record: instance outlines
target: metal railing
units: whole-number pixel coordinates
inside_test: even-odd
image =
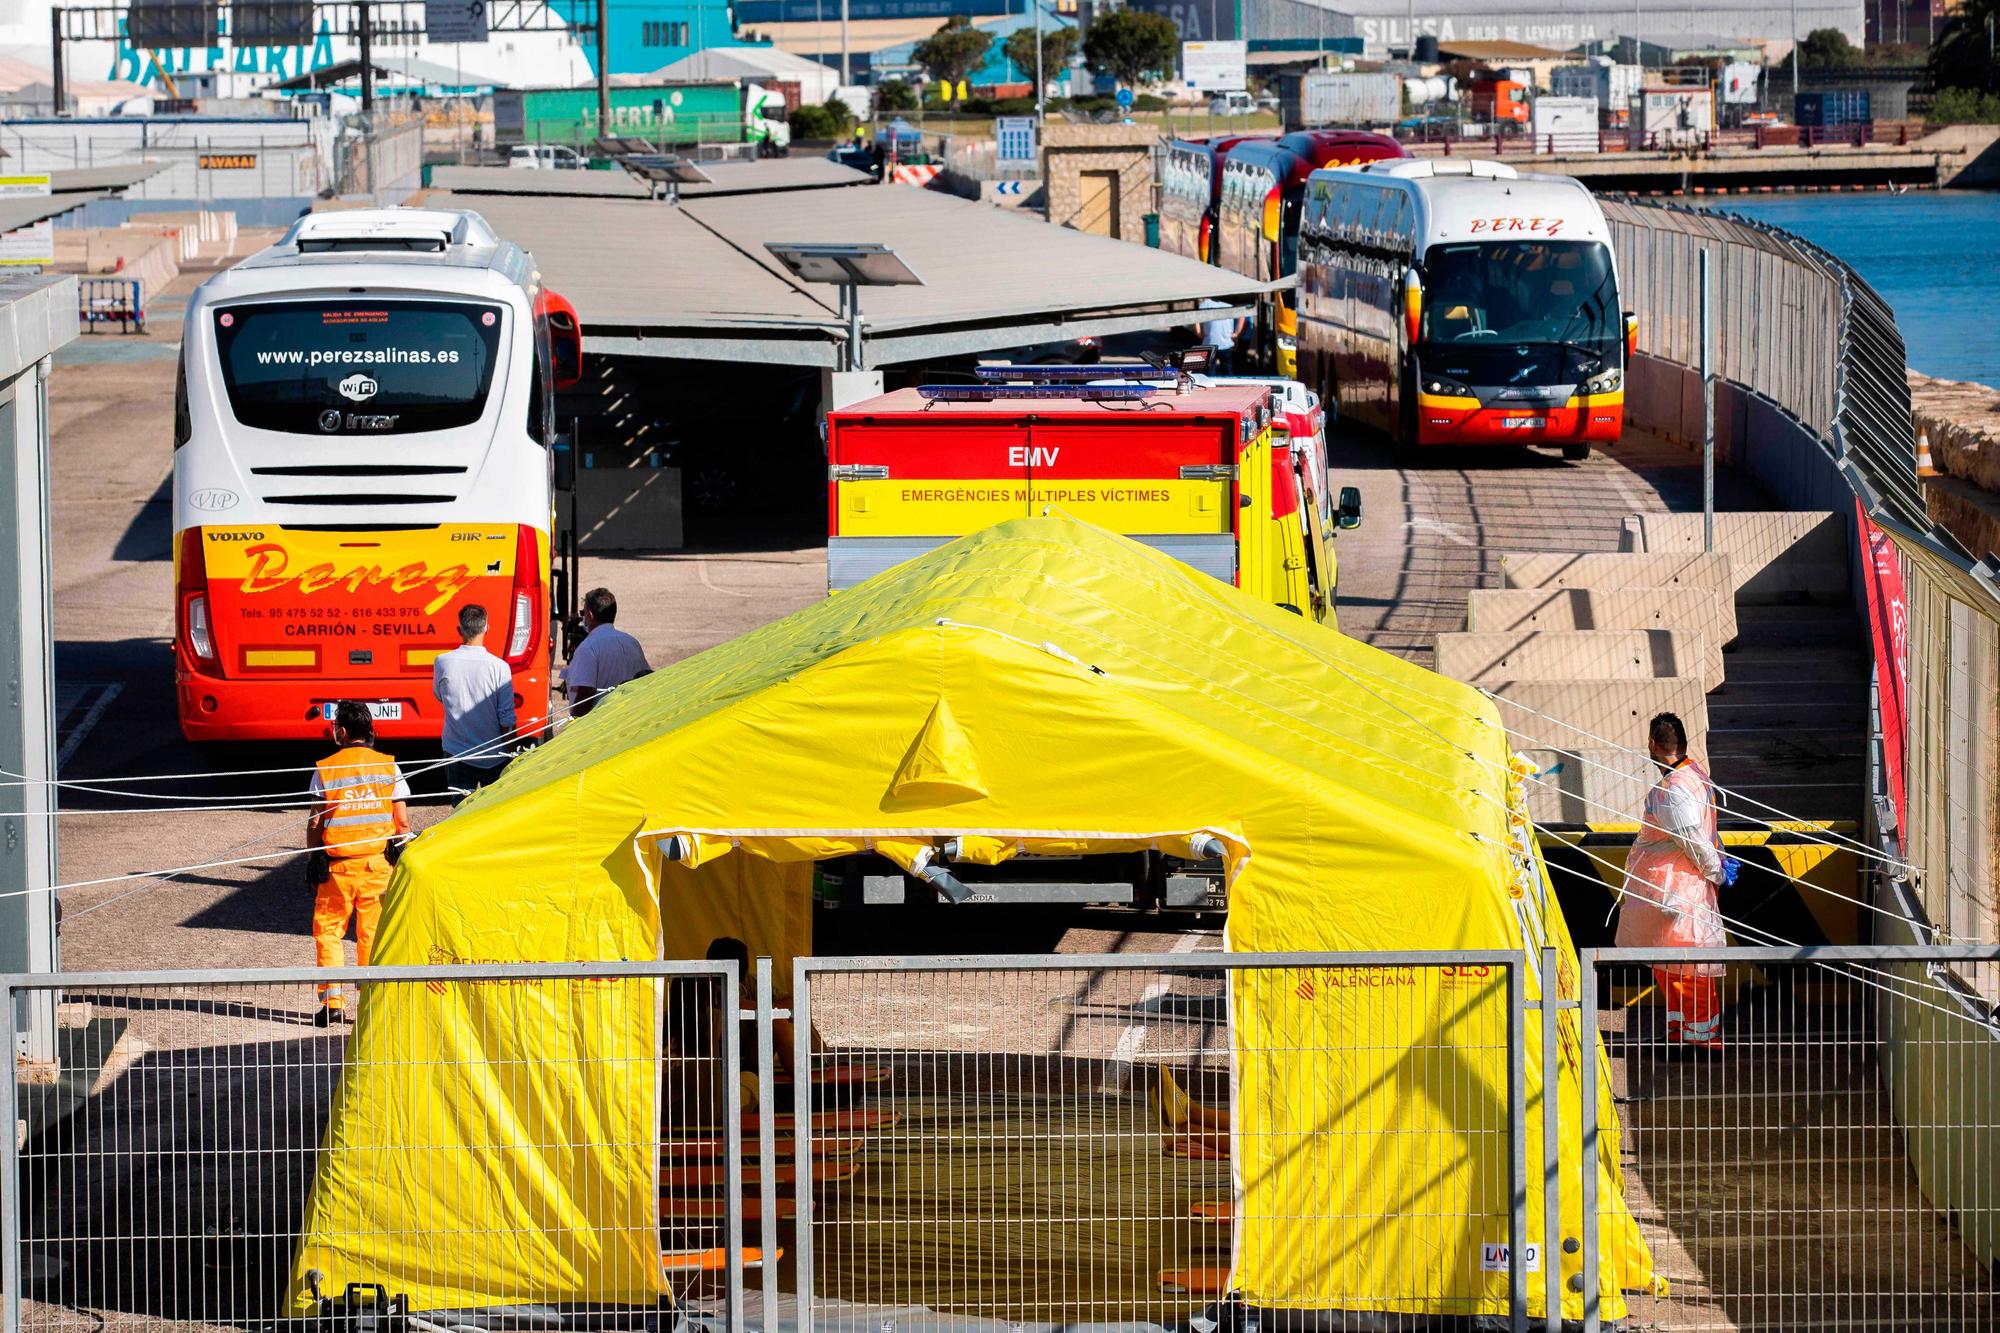
[[[1220,1309],[1323,1310],[1505,1320],[1525,1329],[1530,1305],[1529,1089],[1521,956],[1497,952],[799,959],[794,977],[795,1062],[808,1061],[815,1038],[894,1083],[903,1117],[870,1151],[873,1187],[820,1201],[800,1193],[797,1314],[800,1333],[863,1307],[909,1308],[1014,1325],[1135,1324],[1176,1327]]]
[[[1349,1323],[1478,1317],[1519,1329],[1598,1324],[1625,1312],[1647,1328],[2000,1328],[2000,1295],[1973,1238],[2000,1230],[2000,1135],[1969,1099],[1990,1086],[1995,1014],[1953,975],[2000,969],[2000,947],[1845,947],[1681,951],[1090,955],[796,960],[786,996],[762,959],[746,987],[731,963],[470,966],[0,978],[0,1014],[45,1000],[62,1016],[54,1077],[0,1092],[0,1114],[25,1121],[25,1142],[0,1136],[4,1331],[309,1325],[319,1333],[419,1333],[530,1317],[549,1329],[820,1326]],[[1670,1038],[1647,968],[1693,961],[1721,965],[1723,1050],[1691,1054]],[[314,983],[360,983],[356,1026],[316,1027]],[[1941,1169],[1971,1183],[1945,1211],[1922,1174]]]
[[[1979,1329],[2000,1327],[2000,1276],[1980,1258],[1981,1243],[2000,1222],[2000,1134],[1993,1129],[1992,1072],[2000,1019],[1955,978],[1969,972],[2000,973],[2000,947],[1819,946],[1798,948],[1585,950],[1580,998],[1602,1041],[1583,1044],[1584,1157],[1597,1153],[1604,1128],[1594,1117],[1600,1080],[1609,1085],[1619,1110],[1617,1153],[1628,1176],[1626,1200],[1652,1253],[1660,1288],[1630,1297],[1631,1318],[1659,1330],[1820,1328]],[[1691,1049],[1668,1032],[1657,970],[1710,966],[1722,1005],[1721,1043],[1713,1052]],[[1947,1171],[1984,1183],[1948,1211],[1930,1199],[1925,1172]],[[1894,1064],[1919,1058],[1929,1064],[1924,1082],[1892,1077]],[[1586,1287],[1586,1329],[1597,1327],[1596,1291]],[[1947,1141],[1914,1158],[1912,1140]]]

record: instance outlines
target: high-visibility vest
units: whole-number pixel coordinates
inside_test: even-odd
[[[396,832],[393,805],[399,770],[391,757],[362,746],[350,746],[318,762],[316,766],[324,801],[330,813],[322,830],[322,843],[331,859],[379,855]]]

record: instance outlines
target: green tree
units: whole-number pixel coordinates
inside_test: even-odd
[[[1146,81],[1170,76],[1176,67],[1180,45],[1179,31],[1171,20],[1161,15],[1123,8],[1095,17],[1083,42],[1084,59],[1094,72],[1113,75],[1123,84],[1134,87]]]
[[[1053,80],[1069,63],[1079,47],[1079,35],[1074,27],[1044,28],[1041,34],[1041,69],[1044,80]],[[1036,34],[1032,27],[1022,27],[1010,34],[1003,45],[1004,53],[1015,68],[1032,82],[1036,73]]]
[[[1947,21],[1928,57],[1932,84],[1941,94],[1947,89],[1961,89],[1975,92],[2000,93],[2000,62],[1995,59],[1996,44],[2000,42],[2000,0],[1967,0],[1958,13]]]
[[[1983,92],[1966,88],[1944,88],[1937,92],[1927,119],[1931,124],[2000,124],[2000,93]]]
[[[879,112],[903,112],[919,110],[919,99],[916,89],[901,79],[890,79],[877,84],[875,88],[875,109]]]
[[[833,130],[834,136],[844,138],[853,129],[855,122],[854,112],[850,105],[838,97],[830,97],[820,106]]]
[[[1799,57],[1802,65],[1814,67],[1841,67],[1856,63],[1858,53],[1844,33],[1837,28],[1821,28],[1808,33],[1800,43]]]
[[[984,62],[994,40],[992,34],[972,26],[968,17],[954,15],[930,37],[918,43],[912,53],[912,59],[935,79],[948,85],[957,85]]]

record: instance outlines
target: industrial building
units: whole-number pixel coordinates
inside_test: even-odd
[[[1431,36],[1443,43],[1508,41],[1565,49],[1591,42],[1632,36],[1667,47],[1754,44],[1787,49],[1795,36],[1822,28],[1838,28],[1859,46],[1864,34],[1864,4],[1859,0],[1801,0],[1797,5],[1772,3],[1725,4],[1710,0],[1540,0],[1450,0],[1444,5],[1425,5],[1413,16],[1409,0],[1336,0],[1323,6],[1306,0],[1243,0],[1250,40],[1320,36],[1359,37],[1365,55],[1380,56],[1409,48],[1415,36]]]

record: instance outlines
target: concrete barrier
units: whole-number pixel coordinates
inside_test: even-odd
[[[1834,605],[1851,601],[1848,515],[1830,512],[1757,511],[1716,513],[1714,529],[1715,551],[1729,558],[1736,602],[1753,605],[1807,601]],[[1703,515],[1683,513],[1642,513],[1630,517],[1622,540],[1629,540],[1631,553],[1701,553],[1705,541]]]
[[[1434,667],[1441,674],[1474,684],[1490,680],[1646,679],[1684,677],[1703,679],[1706,655],[1700,635],[1665,629],[1588,630],[1584,631],[1512,631],[1493,633],[1446,633],[1436,636]]]
[[[1601,824],[1639,821],[1645,798],[1658,774],[1646,755],[1609,747],[1582,746],[1565,749],[1530,748],[1520,751],[1542,771],[1527,783],[1526,793],[1530,816],[1539,824]]]
[[[1671,630],[1700,640],[1702,676],[1711,692],[1725,684],[1724,656],[1721,647],[1724,626],[1718,615],[1719,600],[1706,588],[1671,587],[1603,590],[1579,589],[1477,589],[1468,598],[1467,631],[1477,634],[1629,630]]]
[[[1673,712],[1681,718],[1688,734],[1691,754],[1706,760],[1708,717],[1703,683],[1695,677],[1642,680],[1623,679],[1546,681],[1524,680],[1486,682],[1479,687],[1495,696],[1513,749],[1573,749],[1594,747],[1645,749],[1647,722],[1659,712]]]
[[[1555,588],[1601,590],[1686,587],[1706,589],[1717,599],[1714,641],[1725,647],[1736,639],[1737,629],[1733,597],[1734,585],[1730,559],[1722,553],[1698,553],[1686,554],[1616,553],[1504,553],[1499,560],[1502,587],[1514,589],[1550,589]]]

